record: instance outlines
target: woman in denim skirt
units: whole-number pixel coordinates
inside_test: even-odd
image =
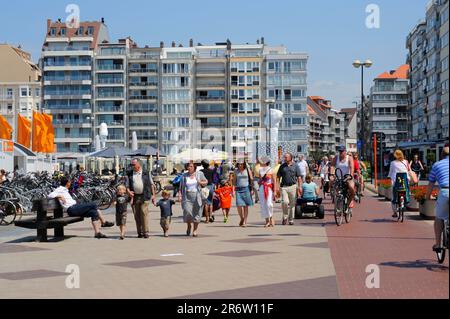
[[[246,163],[243,159],[238,162],[238,166],[234,173],[233,180],[233,184],[235,188],[236,206],[237,206],[239,215],[241,220],[239,226],[242,227],[246,227],[247,223],[249,207],[254,205],[252,197],[253,193],[253,189],[252,185],[253,181],[253,175],[250,169],[249,170]]]

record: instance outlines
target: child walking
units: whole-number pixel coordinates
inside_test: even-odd
[[[160,207],[161,215],[160,224],[164,232],[164,237],[169,237],[168,233],[171,222],[171,218],[173,214],[172,211],[172,206],[175,205],[175,201],[171,199],[170,198],[170,192],[166,190],[165,189],[162,193],[163,198],[156,203],[156,207]]]
[[[234,189],[230,184],[228,180],[221,180],[221,186],[214,192],[219,195],[222,210],[224,217],[224,223],[227,223],[229,218],[229,214],[232,202],[232,198],[234,193]]]
[[[127,195],[127,190],[125,186],[120,184],[117,188],[116,209],[116,225],[119,226],[120,232],[120,240],[124,240],[125,238],[126,227],[127,213],[127,205],[130,201],[132,205],[132,199],[131,197]]]

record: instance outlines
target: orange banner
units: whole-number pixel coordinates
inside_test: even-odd
[[[12,138],[12,134],[13,130],[11,126],[7,120],[6,119],[6,118],[1,115],[0,116],[0,139],[11,140]]]
[[[54,153],[55,149],[54,140],[55,135],[54,132],[54,128],[52,122],[52,116],[47,114],[42,114],[37,112],[33,112],[33,125],[32,138],[33,136],[32,145],[32,149],[34,152],[47,153]]]
[[[31,144],[31,137],[32,125],[30,121],[26,118],[22,116],[19,113],[18,118],[18,129],[17,142],[27,148],[30,148]]]

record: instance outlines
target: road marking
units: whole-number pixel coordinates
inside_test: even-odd
[[[163,254],[159,256],[164,257],[169,257],[180,256],[184,256],[184,254],[179,253],[175,253],[173,254]]]

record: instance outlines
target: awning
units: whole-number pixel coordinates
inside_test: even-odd
[[[22,145],[15,143],[14,144],[14,156],[21,156],[34,157],[38,156],[36,154],[27,148]]]

